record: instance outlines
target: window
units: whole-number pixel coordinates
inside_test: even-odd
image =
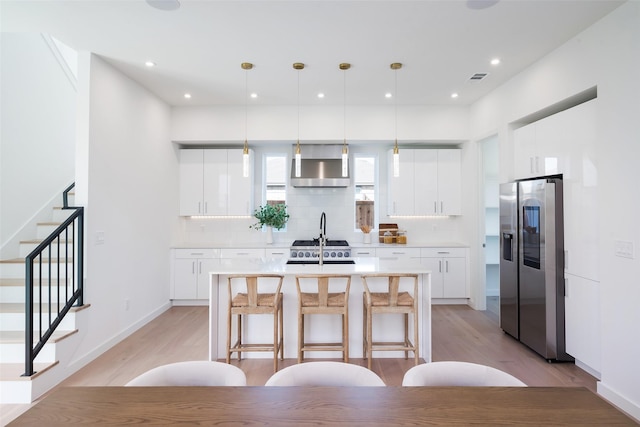
[[[265,156],[265,186],[266,190],[265,199],[267,204],[276,204],[281,203],[286,204],[286,182],[287,158],[285,154],[269,154]]]
[[[375,179],[376,160],[374,156],[366,155],[359,156],[357,154],[354,158],[354,176],[355,198],[355,229],[360,230],[362,226],[367,226],[372,229],[375,227],[376,220],[376,213],[375,198],[376,194]]]

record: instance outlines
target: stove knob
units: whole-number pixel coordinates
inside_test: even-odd
[[[291,251],[291,256],[292,258],[296,258],[298,254],[297,253],[296,251]]]
[[[324,251],[324,257],[329,257],[329,252],[328,251]]]
[[[305,252],[305,257],[310,257],[311,256],[310,252]]]
[[[347,250],[344,254],[345,257],[350,257],[350,252],[348,251]]]
[[[315,252],[313,252],[312,254],[312,258],[313,257],[315,258],[319,256],[319,254]]]
[[[298,252],[298,257],[302,258],[304,255],[305,254],[301,251]]]
[[[336,257],[336,253],[335,252],[331,252],[331,256],[330,254],[331,257]]]
[[[344,256],[343,255],[343,253],[342,252],[338,252],[337,256],[340,257]]]

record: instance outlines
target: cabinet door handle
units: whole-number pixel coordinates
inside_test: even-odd
[[[538,172],[539,172],[540,168],[539,167],[539,158],[537,155],[535,158],[535,171]]]
[[[370,255],[370,252],[357,252],[356,255]]]
[[[566,271],[569,267],[568,258],[568,250],[565,250],[564,253],[564,268]]]
[[[208,202],[205,201],[204,204],[204,212],[205,214],[208,213]]]
[[[439,251],[436,253],[441,254],[448,254],[451,252],[447,251]]]
[[[443,203],[441,200],[441,206],[440,213],[443,213],[444,212]]]
[[[202,274],[202,262],[197,263],[199,264],[199,270],[198,274]]]
[[[202,252],[191,252],[190,255],[195,256],[202,256],[205,254]]]
[[[447,273],[449,272],[448,267],[448,261],[449,260],[445,261],[445,268],[446,266],[445,271]]]
[[[195,274],[195,261],[192,261],[192,274]]]
[[[439,273],[442,273],[442,262],[440,259],[439,264]]]
[[[437,203],[438,202],[434,201],[434,213],[437,213]]]

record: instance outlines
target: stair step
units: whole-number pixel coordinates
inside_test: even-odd
[[[61,222],[42,222],[37,223],[36,234],[37,239],[43,239],[47,237],[59,226],[60,226]]]
[[[0,344],[20,344],[24,345],[25,339],[25,335],[24,331],[0,331]],[[73,330],[56,330],[48,340],[49,343],[54,343],[59,341],[79,331],[75,329]],[[37,343],[39,340],[39,331],[34,331],[34,343]]]
[[[25,258],[16,258],[12,259],[0,260],[0,277],[11,279],[24,278],[25,276]],[[49,277],[49,271],[48,266],[50,262],[52,266],[51,273],[52,278],[57,277],[58,273],[56,266],[58,262],[62,265],[72,262],[72,259],[56,259],[58,258],[46,259],[42,258],[42,277]],[[34,277],[40,277],[39,264],[36,259],[34,263]],[[60,272],[63,279],[67,273],[63,267]],[[74,272],[69,271],[68,273],[69,277]]]
[[[34,379],[41,375],[59,363],[58,361],[48,363],[38,363],[34,364],[34,368],[35,374],[29,377],[21,376],[24,372],[25,367],[24,363],[0,363],[0,381],[29,381]]]
[[[25,331],[4,331],[0,333],[0,354],[2,354],[2,363],[23,363],[25,359]],[[77,333],[77,329],[73,330],[56,330],[42,348],[36,357],[35,363],[46,363],[58,360],[58,351],[57,344],[63,340]],[[33,345],[38,344],[40,331],[34,331]]]
[[[72,240],[66,241],[63,238],[58,241],[54,241],[51,246],[51,256],[49,254],[49,250],[47,249],[42,253],[43,259],[46,259],[50,256],[53,258],[58,258],[61,254],[63,257],[70,256],[74,253],[74,246]],[[45,240],[39,239],[21,241],[19,247],[19,257],[25,257],[31,253],[31,252]]]
[[[26,325],[25,308],[24,303],[0,303],[0,327],[6,331],[24,331]],[[90,305],[86,304],[81,307],[72,307],[67,314],[62,320],[59,326],[59,330],[72,330],[76,328],[76,313]],[[36,316],[34,321],[38,322],[37,314],[41,312],[46,321],[48,321],[50,305],[44,304],[40,308],[40,304],[34,304],[34,309]],[[52,311],[51,313],[52,319],[58,314],[58,309],[63,305],[51,305]]]
[[[48,279],[44,279],[41,288],[36,280],[34,287],[34,300],[36,303],[40,301],[48,302],[50,297],[52,301],[58,301],[58,296],[64,299],[74,291],[74,286],[71,279],[56,279],[52,278],[51,289],[49,286]],[[0,279],[0,301],[7,303],[19,303],[24,304],[26,299],[25,286],[25,279]]]
[[[0,313],[25,313],[25,307],[24,303],[0,303]],[[34,309],[37,314],[39,308],[41,308],[43,312],[48,312],[50,305],[48,304],[35,304]],[[76,306],[72,307],[69,311],[70,313],[74,313],[88,308],[91,304],[86,304],[82,306]],[[63,306],[63,304],[51,304],[51,308],[58,308]]]
[[[66,220],[74,211],[73,209],[64,209],[61,207],[54,207],[53,209],[52,220],[62,222]]]

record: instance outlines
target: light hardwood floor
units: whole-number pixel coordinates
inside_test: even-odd
[[[493,315],[461,306],[432,306],[433,322],[432,355],[434,361],[451,360],[465,361],[486,364],[513,374],[530,386],[584,386],[595,393],[597,380],[571,363],[549,363],[523,345],[502,332]],[[144,371],[163,364],[187,360],[205,360],[208,356],[208,307],[173,307],[64,381],[60,386],[121,386]],[[412,360],[376,358],[371,368],[390,386],[399,386],[406,371],[413,366]],[[272,359],[245,359],[240,362],[236,360],[232,362],[247,374],[248,385],[263,385],[272,373]],[[2,405],[3,412],[10,410],[14,417],[31,405]],[[366,360],[352,358],[350,363],[366,366]],[[280,365],[284,367],[296,363],[296,359],[287,359]]]

